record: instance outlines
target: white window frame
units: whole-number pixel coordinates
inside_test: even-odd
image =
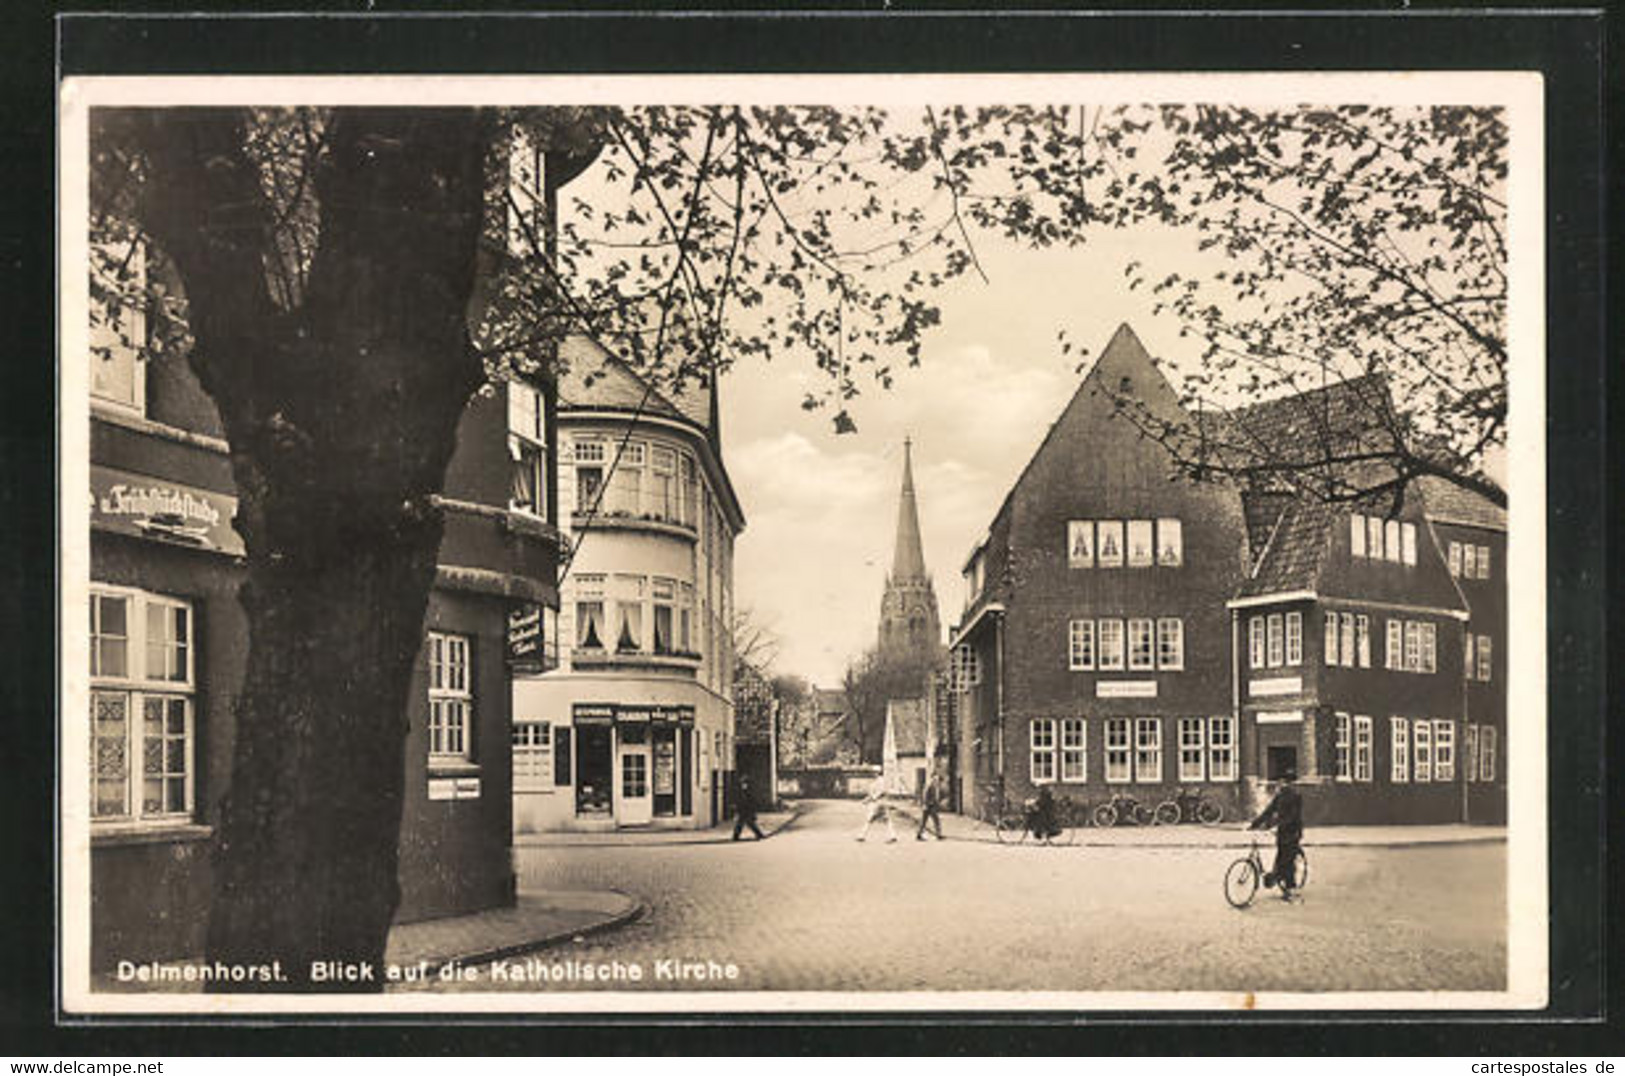
[[[1266,652],[1264,618],[1258,614],[1249,619],[1249,667],[1253,669],[1260,669],[1265,667]]]
[[[1355,619],[1356,656],[1359,667],[1368,669],[1371,665],[1370,624],[1370,617],[1365,614],[1357,614]]]
[[[1378,560],[1384,560],[1384,531],[1383,520],[1376,516],[1367,516],[1366,520],[1367,524],[1367,555],[1369,559]]]
[[[1478,757],[1479,725],[1470,723],[1464,725],[1464,731],[1462,744],[1463,752],[1463,780],[1468,783],[1477,783],[1478,765]]]
[[[1355,715],[1353,719],[1354,733],[1353,758],[1353,778],[1356,782],[1367,783],[1372,782],[1373,726],[1371,717],[1363,715]]]
[[[512,725],[512,768],[514,789],[518,790],[551,793],[555,787],[554,774],[554,746],[551,721],[515,720]]]
[[[472,736],[474,715],[472,637],[458,633],[429,631],[427,646],[429,703],[426,736],[429,761],[468,761],[472,759]]]
[[[1340,664],[1340,656],[1339,613],[1328,609],[1323,611],[1323,648],[1324,664],[1335,667]]]
[[[1097,522],[1096,546],[1095,551],[1097,565],[1102,568],[1121,568],[1126,562],[1126,550],[1123,520],[1103,520]],[[1108,536],[1115,538],[1116,552],[1114,556],[1108,557],[1106,551],[1107,540]]]
[[[1478,576],[1479,580],[1489,580],[1491,576],[1490,558],[1491,554],[1489,546],[1478,546]]]
[[[1031,782],[1036,785],[1054,783],[1058,780],[1058,747],[1056,722],[1055,718],[1034,718],[1029,721],[1029,743],[1030,753],[1029,774]]]
[[[1179,717],[1177,726],[1178,744],[1178,781],[1183,782],[1200,782],[1205,779],[1206,731],[1206,719],[1199,717]]]
[[[1352,736],[1351,715],[1338,711],[1335,715],[1334,767],[1334,780],[1345,783],[1352,780]]]
[[[1493,669],[1492,660],[1492,639],[1490,635],[1476,635],[1475,646],[1475,678],[1484,682],[1491,682]]]
[[[1083,783],[1087,781],[1087,720],[1081,717],[1061,718],[1060,727],[1060,781],[1064,783]]]
[[[1102,618],[1097,622],[1096,651],[1097,669],[1103,671],[1121,671],[1125,669],[1127,644],[1124,621],[1118,618]],[[1115,646],[1110,645],[1114,640]]]
[[[1404,667],[1403,636],[1403,622],[1395,618],[1388,618],[1385,623],[1385,667],[1390,670],[1403,671]]]
[[[1179,518],[1165,517],[1156,520],[1156,561],[1159,566],[1168,567],[1181,567],[1184,563],[1183,555],[1182,522]]]
[[[1208,742],[1208,769],[1210,782],[1233,781],[1237,779],[1235,721],[1232,716],[1213,716],[1209,719]]]
[[[1366,555],[1366,528],[1365,519],[1362,514],[1351,514],[1350,519],[1351,526],[1350,533],[1351,556],[1363,559]]]
[[[1462,561],[1461,572],[1463,578],[1477,579],[1476,558],[1476,546],[1470,543],[1464,543],[1462,547]]]
[[[1484,782],[1492,782],[1496,780],[1497,746],[1498,729],[1493,725],[1484,725],[1481,730],[1479,744],[1479,768],[1480,780]]]
[[[1095,567],[1095,551],[1094,522],[1090,520],[1072,520],[1067,523],[1067,550],[1069,567],[1076,569],[1088,569]]]
[[[1160,717],[1136,717],[1134,721],[1134,760],[1135,782],[1148,784],[1161,783],[1163,779],[1163,748],[1162,721]]]
[[[1434,674],[1437,670],[1437,627],[1432,621],[1424,621],[1419,623],[1419,648],[1420,666],[1417,671],[1427,674]]]
[[[91,655],[89,734],[91,822],[96,828],[171,825],[191,819],[195,809],[196,781],[196,679],[197,617],[192,602],[134,588],[93,584],[90,589]],[[99,811],[96,766],[102,743],[112,738],[97,735],[96,703],[103,698],[120,700],[123,728],[120,738],[122,800],[117,810]],[[159,708],[160,772],[149,774],[146,767],[147,709],[154,702]],[[103,602],[118,602],[124,607],[125,633],[121,638],[99,631]],[[165,638],[155,641],[151,635],[151,612],[163,613],[172,629],[174,613],[184,613],[185,641],[177,640],[167,627]],[[110,673],[99,660],[103,639],[122,638],[125,650],[122,671]],[[171,769],[170,743],[180,741],[180,770]],[[158,782],[158,805],[148,806],[147,781]],[[180,730],[171,729],[172,708],[179,704]],[[153,646],[160,648],[162,669],[153,669]],[[178,805],[171,800],[171,785],[180,781]]]
[[[107,406],[126,413],[144,416],[147,409],[145,376],[147,364],[140,352],[147,335],[147,316],[144,300],[138,300],[130,305],[99,310],[103,323],[89,326],[89,346],[86,384],[90,396],[97,406]],[[102,278],[105,288],[114,293],[142,293],[146,287],[146,249],[139,240],[91,244],[89,260],[90,274]],[[104,362],[114,364],[122,372],[127,372],[129,396],[96,390],[98,365]],[[126,267],[131,275],[131,283],[124,287],[113,276],[116,267]]]
[[[1412,737],[1414,752],[1413,778],[1416,783],[1428,783],[1433,780],[1431,722],[1426,719],[1418,718],[1412,723]]]
[[[515,472],[515,481],[510,483],[509,509],[546,519],[548,510],[547,485],[549,470],[547,458],[545,396],[533,386],[520,380],[509,380],[507,384],[508,424],[508,441],[511,465]],[[520,470],[535,492],[531,503],[527,504],[515,496]]]
[[[1293,611],[1285,614],[1285,665],[1296,666],[1302,664],[1303,637],[1303,620],[1301,612]]]
[[[571,454],[574,482],[575,512],[585,514],[592,511],[595,503],[601,507],[607,496],[607,443],[603,438],[577,436],[572,440]],[[595,474],[594,488],[592,497],[583,497],[582,482],[583,472]]]
[[[1149,520],[1132,519],[1127,521],[1126,526],[1125,560],[1129,568],[1144,568],[1151,567],[1156,563],[1157,555],[1153,522]]]
[[[1069,623],[1069,668],[1074,671],[1088,671],[1095,669],[1096,659],[1096,643],[1095,622],[1091,619],[1072,619]]]
[[[1400,537],[1401,529],[1400,522],[1395,519],[1384,520],[1384,559],[1391,563],[1402,563],[1401,541]]]
[[[1450,720],[1434,720],[1433,725],[1433,780],[1437,782],[1449,782],[1455,780],[1455,722]]]
[[[1132,671],[1154,671],[1156,667],[1156,648],[1155,623],[1152,618],[1128,618],[1126,622],[1128,669]]]
[[[1125,717],[1105,718],[1105,779],[1108,784],[1127,784],[1133,780],[1133,757],[1132,720]]]
[[[1408,720],[1403,717],[1390,717],[1390,782],[1396,784],[1410,783],[1410,741]]]
[[[1284,656],[1284,625],[1282,613],[1271,613],[1266,616],[1267,662],[1268,668],[1277,668],[1281,666]]]
[[[1339,614],[1339,664],[1344,667],[1356,668],[1357,660],[1356,622],[1353,613],[1343,612]]]
[[[1157,664],[1159,669],[1166,671],[1180,671],[1184,670],[1183,619],[1175,617],[1157,618]]]
[[[1417,562],[1417,534],[1416,525],[1411,522],[1401,522],[1402,560],[1406,566],[1414,566]]]
[[[1448,546],[1448,569],[1451,576],[1460,578],[1462,572],[1463,564],[1462,545],[1459,541],[1449,541]]]

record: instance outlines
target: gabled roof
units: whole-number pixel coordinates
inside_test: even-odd
[[[1318,589],[1322,557],[1329,546],[1330,527],[1343,516],[1341,512],[1323,502],[1309,501],[1292,501],[1283,509],[1259,556],[1255,572],[1240,585],[1236,597],[1246,597]]]
[[[1505,532],[1507,528],[1507,511],[1480,494],[1464,488],[1445,479],[1433,476],[1424,476],[1416,480],[1416,488],[1421,496],[1425,513],[1430,520]]]
[[[1357,447],[1360,443],[1387,436],[1382,424],[1393,412],[1386,381],[1381,375],[1370,374],[1228,410],[1215,428],[1223,431],[1236,449],[1262,454],[1285,463],[1309,463]]]
[[[902,700],[890,700],[887,705],[887,718],[890,723],[895,747],[899,755],[918,755],[926,753],[927,709],[925,699],[906,699]]]

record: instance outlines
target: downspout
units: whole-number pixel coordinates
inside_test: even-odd
[[[1005,722],[1003,702],[1004,693],[1003,688],[1005,677],[1004,617],[1002,613],[994,613],[996,652],[999,674],[995,684],[995,710],[997,737],[995,742],[996,750],[996,770],[1002,795],[1004,781],[1004,771],[1005,753],[1004,747],[1005,731]]]
[[[1239,659],[1239,610],[1231,608],[1232,701],[1232,714],[1235,742],[1235,749],[1237,753],[1238,781],[1244,796],[1246,785],[1246,776],[1242,771],[1242,743],[1243,731],[1241,719]],[[1248,742],[1249,754],[1256,753],[1257,745],[1253,738],[1249,737]],[[1250,809],[1244,801],[1241,805],[1244,811]]]
[[[1470,791],[1468,780],[1470,773],[1466,765],[1466,753],[1464,749],[1466,745],[1470,712],[1469,698],[1471,687],[1465,675],[1458,681],[1461,687],[1461,707],[1463,720],[1457,740],[1457,764],[1456,769],[1461,786],[1461,819],[1464,824],[1470,824]],[[1473,769],[1478,769],[1478,758],[1481,748],[1475,737],[1473,757]],[[1464,652],[1464,644],[1456,650]],[[1466,635],[1466,624],[1462,630]]]

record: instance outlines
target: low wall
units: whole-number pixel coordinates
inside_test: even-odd
[[[781,796],[796,798],[846,798],[861,799],[868,791],[870,784],[881,774],[881,767],[873,765],[835,766],[780,769],[777,792]]]

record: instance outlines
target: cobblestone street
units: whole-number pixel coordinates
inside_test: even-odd
[[[1223,899],[1220,877],[1237,852],[1230,848],[1072,847],[1003,846],[976,839],[918,843],[901,824],[896,845],[878,824],[863,845],[852,840],[862,815],[854,802],[809,802],[797,823],[767,842],[664,847],[529,847],[519,851],[520,888],[619,889],[643,898],[650,910],[625,928],[534,954],[541,962],[608,961],[708,960],[738,965],[737,980],[698,984],[656,981],[652,973],[626,989],[1208,991],[1498,990],[1504,987],[1504,844],[1483,843],[1414,847],[1311,847],[1312,878],[1304,900],[1286,905],[1264,890],[1250,910],[1234,911]],[[569,983],[502,984],[483,974],[471,989],[570,990]]]

